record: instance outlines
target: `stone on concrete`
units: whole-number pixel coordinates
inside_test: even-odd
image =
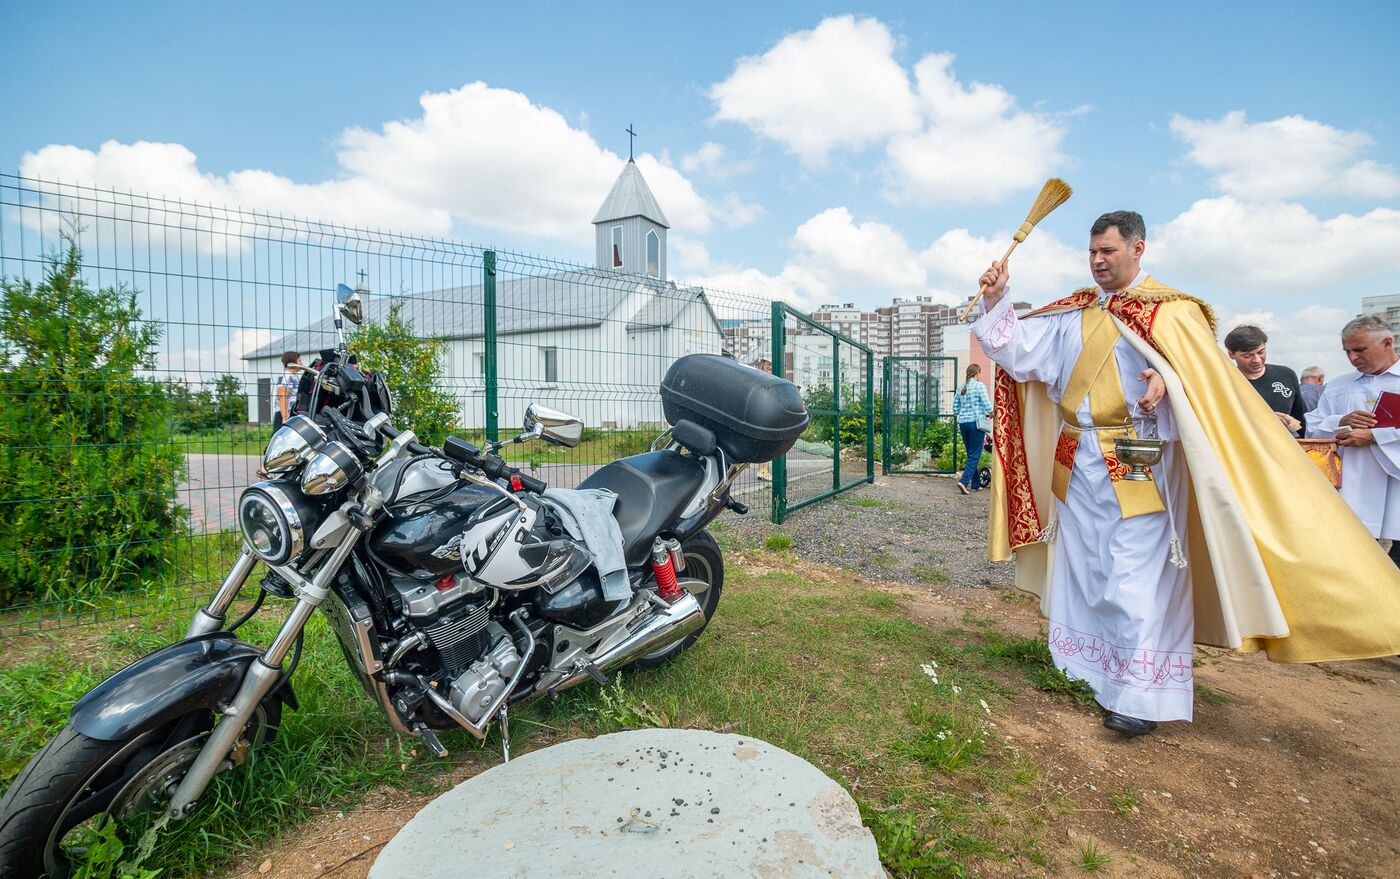
[[[614,877],[618,879],[709,879],[720,877],[880,879],[885,876],[872,835],[862,825],[856,805],[842,788],[806,761],[753,737],[692,730],[640,730],[570,741],[524,755],[466,781],[427,805],[385,846],[369,872],[370,879],[457,879],[468,876],[538,879],[566,877]]]

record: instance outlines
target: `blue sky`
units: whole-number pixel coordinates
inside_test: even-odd
[[[1011,264],[1017,295],[1041,303],[1084,283],[1085,228],[1101,211],[1132,206],[1149,219],[1148,267],[1163,280],[1213,301],[1228,323],[1245,316],[1267,327],[1275,362],[1346,370],[1334,332],[1365,296],[1400,292],[1400,61],[1400,8],[1394,4],[1177,4],[1155,11],[1128,4],[516,4],[135,4],[8,3],[0,13],[0,169],[452,237],[586,262],[592,257],[590,218],[627,154],[626,125],[637,126],[639,164],[673,223],[672,276],[813,305],[834,300],[873,306],[907,294],[962,299],[1051,173],[1069,180],[1077,194],[1036,231]]]

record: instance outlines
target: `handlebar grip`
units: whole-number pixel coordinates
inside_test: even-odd
[[[517,478],[524,489],[532,493],[541,494],[547,489],[548,485],[544,481],[521,473],[517,470],[513,470],[511,474],[513,480]]]

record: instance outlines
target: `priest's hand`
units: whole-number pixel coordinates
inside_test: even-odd
[[[1356,427],[1351,430],[1337,435],[1338,445],[1345,447],[1361,447],[1370,445],[1374,443],[1373,431],[1366,427]]]
[[[989,269],[979,278],[979,287],[986,288],[983,296],[984,308],[989,311],[1003,298],[1006,286],[1009,279],[1009,272],[1005,264],[993,261]]]
[[[1354,428],[1372,428],[1377,422],[1373,413],[1362,410],[1355,410],[1341,417],[1339,425]]]
[[[1155,369],[1147,368],[1138,375],[1137,380],[1147,382],[1147,391],[1137,400],[1137,404],[1144,413],[1149,415],[1154,413],[1159,403],[1166,396],[1166,389],[1164,381],[1161,376]]]

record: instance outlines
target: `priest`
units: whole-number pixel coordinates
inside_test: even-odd
[[[1393,334],[1387,323],[1375,315],[1365,315],[1349,321],[1341,331],[1342,346],[1356,372],[1334,380],[1325,387],[1314,412],[1308,415],[1309,437],[1337,439],[1342,463],[1341,494],[1373,537],[1391,540],[1390,558],[1400,566],[1400,427],[1378,426],[1374,410],[1382,392],[1400,393],[1400,356],[1395,351]]]
[[[1267,653],[1271,659],[1303,662],[1370,657],[1400,653],[1400,575],[1258,395],[1219,351],[1210,306],[1149,276],[1140,266],[1147,246],[1144,221],[1136,212],[1120,211],[1102,215],[1090,228],[1090,267],[1095,283],[1026,316],[1017,316],[1005,292],[1010,272],[997,262],[982,276],[984,312],[972,330],[997,366],[993,490],[989,524],[989,556],[997,561],[1015,556],[1017,585],[1040,595],[1053,662],[1068,676],[1088,683],[1105,710],[1104,725],[1131,738],[1151,731],[1160,722],[1193,718],[1193,642]],[[1140,482],[1116,456],[1114,439],[1142,435],[1164,440],[1161,459]]]

